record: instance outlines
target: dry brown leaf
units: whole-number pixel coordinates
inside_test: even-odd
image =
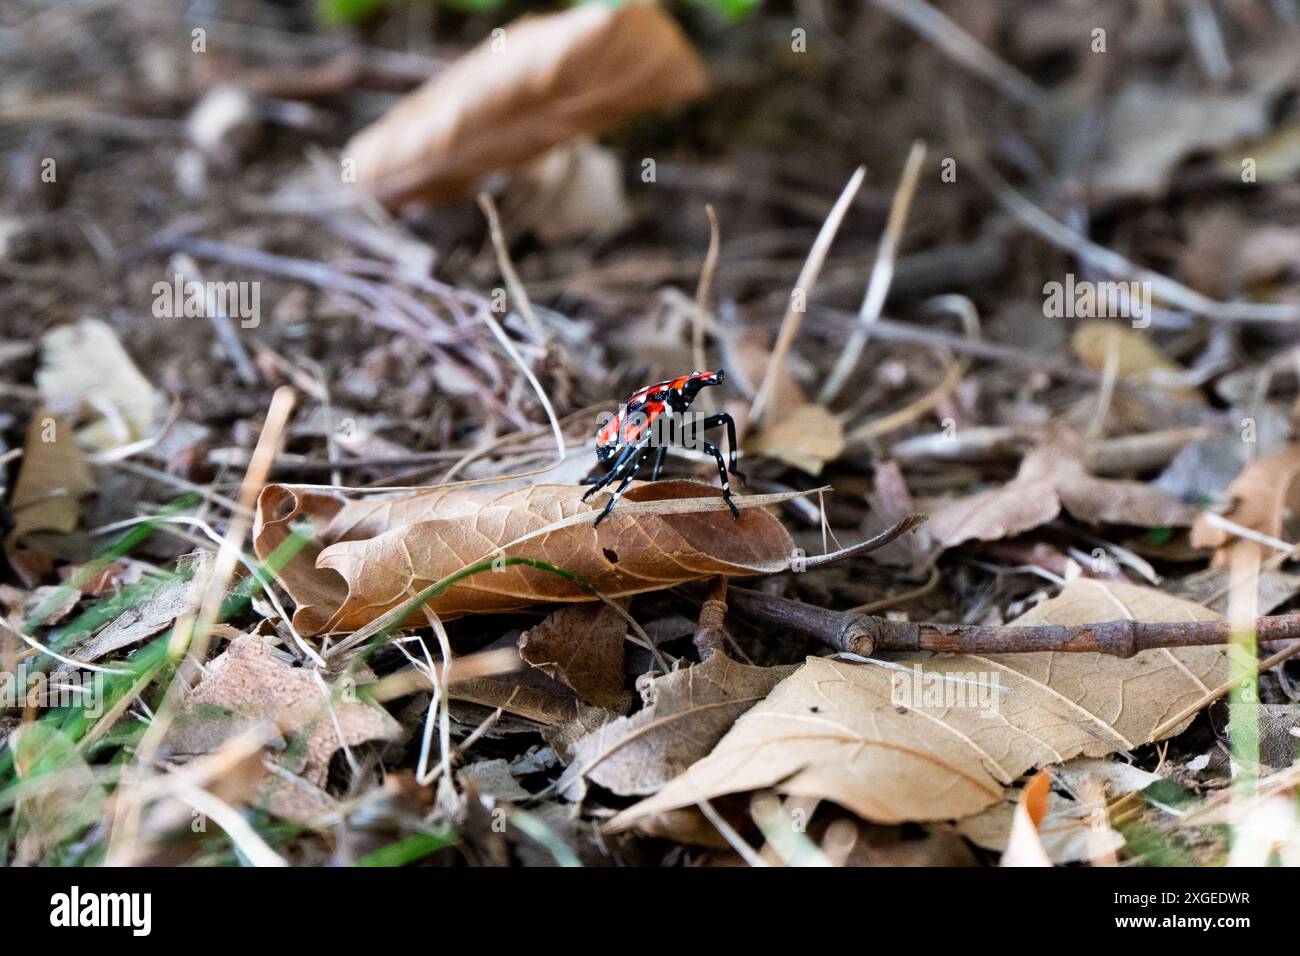
[[[13,493],[12,502],[13,526],[5,540],[6,552],[14,559],[24,550],[24,539],[36,532],[68,533],[76,528],[80,514],[80,498],[96,489],[96,484],[86,457],[73,431],[64,420],[41,409],[33,418],[27,434],[22,465]],[[15,559],[14,567],[22,573],[29,562]]]
[[[121,614],[75,650],[72,656],[79,661],[94,662],[107,655],[137,643],[169,627],[183,614],[196,610],[201,599],[199,584],[204,578],[203,566],[211,560],[210,552],[198,552],[193,555],[182,557],[178,564],[178,573],[165,580],[159,581],[153,589],[141,595],[123,610]]]
[[[893,668],[812,658],[736,722],[711,753],[652,797],[623,812],[611,823],[616,830],[635,825],[639,818],[729,793],[773,787],[784,793],[828,799],[878,823],[957,819],[973,814],[1002,799],[1003,789],[1028,770],[1083,755],[1098,756],[1144,744],[1160,723],[1226,679],[1226,655],[1222,647],[1149,650],[1129,659],[1097,654],[1028,653],[995,656],[939,655],[910,662],[938,680],[967,681],[973,673],[1002,686],[995,712],[976,706],[895,706]],[[1125,583],[1078,579],[1013,623],[1022,625],[1095,623],[1123,618],[1150,621],[1215,619],[1213,612],[1155,590]],[[1180,733],[1191,717],[1170,732]]]
[[[445,69],[356,136],[344,147],[343,158],[353,160],[358,182],[389,206],[417,199],[438,202],[464,194],[488,171],[514,168],[575,137],[609,132],[639,113],[692,100],[707,92],[707,80],[702,62],[673,20],[656,5],[633,1],[615,8],[602,4],[583,4],[561,13],[524,17],[505,26]]]
[[[317,682],[310,669],[292,667],[275,657],[266,641],[252,634],[235,638],[225,652],[211,662],[202,681],[187,693],[165,741],[174,754],[189,755],[210,753],[238,734],[269,722],[287,739],[302,736],[301,747],[291,745],[286,757],[294,756],[292,770],[317,787],[324,786],[331,756],[342,746],[354,746],[370,740],[396,740],[403,734],[397,722],[383,710],[356,700],[334,699]]]
[[[806,403],[796,407],[749,440],[748,447],[749,452],[771,455],[812,475],[818,475],[826,463],[835,460],[844,448],[843,427],[841,421],[820,404]]]
[[[763,699],[773,687],[796,670],[794,666],[760,667],[738,663],[717,652],[704,662],[654,679],[644,693],[646,706],[634,715],[611,721],[573,744],[570,767],[561,782],[561,791],[574,800],[584,791],[583,780],[590,780],[622,796],[653,793],[709,752],[742,713]]]
[[[578,605],[559,609],[519,637],[519,651],[524,660],[551,678],[569,687],[585,701],[617,713],[626,712],[633,696],[624,686],[624,645],[627,634],[627,622],[615,609],[601,603],[594,605]]]
[[[1160,388],[1171,397],[1185,403],[1204,404],[1204,397],[1199,390],[1177,383],[1177,378],[1185,373],[1184,369],[1161,352],[1142,331],[1115,322],[1100,320],[1088,320],[1081,324],[1072,338],[1072,348],[1087,367],[1099,373],[1106,369],[1112,349],[1116,357],[1116,375],[1122,381],[1152,385]]]
[[[607,597],[619,597],[668,587],[718,574],[751,575],[785,566],[795,546],[778,519],[760,508],[745,508],[737,521],[726,511],[652,515],[628,515],[626,503],[720,497],[716,488],[689,481],[658,481],[633,485],[608,520],[593,528],[594,513],[605,503],[599,495],[590,503],[581,501],[582,486],[538,485],[504,492],[488,486],[448,487],[397,499],[348,501],[345,495],[271,485],[260,494],[254,530],[254,549],[263,560],[290,535],[293,523],[308,517],[325,526],[277,576],[298,605],[293,621],[301,633],[357,629],[413,597],[419,590],[469,565],[502,555],[536,558],[581,575]],[[523,565],[511,565],[465,578],[429,601],[428,608],[445,617],[516,610],[537,604],[596,600],[582,585],[547,571]],[[524,537],[575,515],[582,520],[519,542]]]
[[[1080,521],[1135,525],[1145,527],[1186,526],[1193,522],[1196,511],[1174,497],[1144,482],[1096,478],[1082,464],[1081,449],[1075,437],[1062,435],[1026,455],[1015,478],[1007,484],[928,510],[931,518],[921,533],[942,550],[969,540],[991,541],[1011,537],[1044,524],[1056,517],[1062,506]]]
[[[451,699],[465,701],[516,715],[546,726],[560,725],[575,719],[584,712],[583,706],[571,690],[558,682],[536,672],[525,672],[501,677],[471,678],[467,680],[456,680],[449,686],[448,693]],[[604,716],[608,712],[598,711]]]
[[[42,364],[35,377],[44,399],[53,407],[63,408],[69,402],[86,405],[105,417],[80,431],[81,440],[95,449],[110,448],[145,438],[148,434],[159,405],[159,396],[123,347],[112,327],[99,320],[86,318],[73,325],[59,325],[47,332],[42,341]]]
[[[1268,110],[1274,88],[1273,84],[1259,84],[1244,92],[1208,93],[1172,84],[1137,80],[1127,83],[1108,105],[1104,131],[1089,181],[1097,198],[1139,195],[1153,197],[1162,193],[1175,166],[1193,152],[1218,149],[1245,137],[1258,136],[1268,128]],[[1236,174],[1240,174],[1240,158],[1238,154]]]
[[[1276,539],[1294,540],[1295,531],[1286,525],[1300,515],[1300,460],[1300,445],[1292,444],[1247,465],[1240,474],[1229,486],[1225,494],[1231,505],[1223,516],[1234,523]],[[1200,515],[1192,529],[1191,540],[1192,546],[1216,548],[1213,567],[1227,566],[1229,547],[1237,538],[1232,532],[1212,524],[1208,515]]]
[[[574,142],[554,149],[529,164],[514,175],[502,200],[502,218],[516,232],[532,232],[546,245],[559,245],[589,238],[598,240],[611,237],[633,220],[624,189],[622,163],[615,154],[584,137]]]

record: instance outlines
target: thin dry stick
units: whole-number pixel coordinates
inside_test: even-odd
[[[220,548],[206,579],[197,618],[177,619],[168,655],[175,661],[186,655],[199,664],[205,659],[209,641],[251,524],[250,514],[269,473],[269,469],[295,401],[294,389],[283,385],[273,394],[264,425],[238,496],[239,509],[233,514]],[[137,785],[151,766],[179,705],[186,668],[177,668],[155,718],[149,725],[136,751],[132,775]],[[109,861],[119,859],[135,845],[140,819],[140,806],[121,808],[115,816],[109,839]],[[325,662],[312,652],[319,666]]]
[[[1078,259],[1113,277],[1126,277],[1148,284],[1155,297],[1168,304],[1208,319],[1229,322],[1300,322],[1300,306],[1278,303],[1232,302],[1216,301],[1166,276],[1136,264],[1117,253],[1090,240],[1055,219],[1005,182],[987,166],[978,166],[980,173],[1003,206],[1025,226],[1050,243],[1072,254]]]
[[[1231,680],[1213,689],[1153,730],[1150,739],[1154,740],[1200,709],[1227,694],[1238,684],[1238,680]],[[1300,650],[1300,639],[1294,641],[1258,663],[1254,670],[1256,676],[1295,656]],[[1285,637],[1300,637],[1300,626],[1293,627],[1293,633],[1278,636]],[[1259,618],[1256,625],[1271,620],[1280,620],[1284,617],[1300,617],[1300,616],[1284,616],[1277,618]],[[1227,643],[1226,636],[1224,640],[1210,643]]]
[[[241,558],[244,541],[251,527],[251,517],[257,498],[267,481],[271,464],[295,403],[296,394],[290,386],[281,386],[273,394],[264,424],[237,499],[239,508],[232,516],[205,585],[202,599],[192,635],[187,635],[178,627],[174,646],[168,649],[177,660],[186,649],[178,645],[186,640],[189,650],[199,663],[205,659],[212,628],[216,624],[230,581]],[[324,661],[317,655],[313,655],[318,666],[324,666]]]
[[[521,313],[534,330],[540,330],[541,326],[533,310],[525,289],[512,265],[495,206],[490,196],[485,192],[479,194],[478,201],[487,219],[491,238],[503,278]],[[543,406],[555,437],[558,461],[563,461],[568,453],[556,413],[546,393],[528,365],[524,361],[502,328],[487,309],[478,311],[503,348],[523,373]]]
[[[969,361],[963,357],[949,367],[940,383],[928,392],[901,409],[874,419],[846,432],[844,442],[846,448],[852,448],[868,443],[913,421],[940,405],[960,383],[969,367]],[[956,314],[961,320],[968,341],[978,341],[981,333],[981,324],[977,308],[968,297],[956,293],[933,298],[926,303],[927,311]],[[840,421],[847,422],[856,417],[859,409],[856,405],[839,413]]]
[[[211,286],[206,284],[193,259],[186,254],[177,254],[172,259],[170,265],[176,276],[198,284],[205,290],[205,311],[223,351],[231,361],[240,379],[247,385],[254,385],[260,380],[256,370],[236,330]]]
[[[764,377],[751,406],[750,419],[756,422],[761,421],[780,372],[786,361],[811,296],[812,291],[838,229],[865,177],[865,167],[859,166],[845,187],[829,214],[811,248],[792,291],[789,307],[783,319]]]
[[[692,352],[696,370],[707,370],[704,336],[705,315],[714,272],[717,264],[720,248],[720,235],[718,222],[713,206],[706,203],[705,212],[709,222],[710,236],[708,248],[697,286],[692,334]]]
[[[867,657],[879,652],[908,652],[923,651],[980,655],[1035,652],[1102,653],[1125,658],[1155,648],[1230,644],[1234,627],[1227,621],[1142,622],[1127,619],[1082,625],[993,626],[894,621],[870,615],[824,609],[798,601],[741,588],[731,588],[728,595],[729,607],[772,626],[792,628],[814,638],[841,652]],[[1254,625],[1259,640],[1292,640],[1297,642],[1279,654],[1287,656],[1300,649],[1300,614],[1257,618]],[[1272,666],[1273,656],[1259,666]]]
[[[1098,393],[1097,404],[1090,422],[1084,434],[1085,441],[1092,442],[1101,437],[1107,417],[1109,413],[1116,383],[1119,376],[1120,352],[1120,342],[1119,335],[1110,336],[1105,360],[1102,379]]]
[[[995,55],[945,15],[923,0],[873,0],[876,4],[911,27],[955,61],[988,80],[1016,102],[1032,107],[1041,107],[1046,99],[1045,91],[1024,74]]]
[[[868,341],[872,325],[879,319],[893,278],[898,247],[918,185],[926,154],[925,143],[917,139],[912,145],[891,204],[888,220],[879,245],[875,262],[857,317],[857,324],[845,349],[841,354],[818,396],[818,401],[826,406],[833,401],[856,366]]]

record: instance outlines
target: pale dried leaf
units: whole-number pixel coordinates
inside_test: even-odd
[[[1155,196],[1163,191],[1175,166],[1193,152],[1225,146],[1243,137],[1260,135],[1268,128],[1269,89],[1260,88],[1240,93],[1208,93],[1173,85],[1135,81],[1127,84],[1109,106],[1104,135],[1090,182],[1100,198],[1132,195]]]
[[[621,161],[610,151],[585,138],[549,151],[515,174],[502,201],[502,218],[517,232],[533,232],[544,244],[557,245],[589,238],[600,240],[611,236],[631,222],[632,214],[626,198]]]
[[[121,614],[77,649],[72,656],[77,660],[93,662],[107,655],[137,643],[171,626],[180,615],[196,610],[201,599],[199,583],[204,577],[200,567],[210,559],[207,552],[199,552],[188,565],[182,558],[181,573],[156,583],[153,590],[142,594],[125,608]]]
[[[81,440],[95,449],[111,448],[147,437],[159,404],[159,396],[144,377],[121,344],[112,328],[101,320],[86,318],[75,324],[55,326],[42,339],[42,364],[36,375],[37,386],[50,405],[72,401],[84,404],[105,417],[79,432]]]
[[[1006,485],[928,509],[931,518],[921,533],[942,550],[968,540],[991,541],[1011,537],[1049,522],[1064,508],[1081,521],[1159,527],[1191,525],[1196,511],[1167,493],[1143,482],[1096,478],[1082,465],[1082,450],[1075,436],[1062,435],[1026,455],[1015,478]]]
[[[653,793],[710,751],[742,713],[763,699],[773,687],[796,670],[792,667],[759,667],[738,663],[717,652],[708,661],[656,678],[645,692],[647,706],[630,717],[613,720],[573,744],[570,767],[562,782],[562,790],[572,797],[582,792],[581,783],[585,778],[621,795]]]
[[[1100,781],[1111,798],[1140,791],[1163,778],[1128,761],[1093,758],[1076,758],[1054,769],[1053,776],[1072,794],[1078,796],[1082,794],[1088,777]]]
[[[638,818],[728,793],[775,787],[784,793],[829,799],[877,823],[963,818],[1001,800],[1003,789],[1027,771],[1082,755],[1099,756],[1144,744],[1160,724],[1226,679],[1226,654],[1221,647],[1149,650],[1129,659],[1097,654],[1035,653],[992,656],[936,655],[915,663],[935,679],[968,680],[973,673],[1002,685],[996,708],[931,704],[896,707],[894,686],[899,670],[814,657],[739,720],[711,753],[650,798],[621,813],[613,822],[615,829],[634,825]],[[1094,623],[1124,618],[1151,621],[1209,620],[1213,612],[1154,590],[1124,583],[1079,579],[1013,623],[1024,625]],[[1182,732],[1191,717],[1170,732]]]
[[[1224,493],[1230,505],[1223,516],[1233,523],[1274,538],[1292,540],[1293,530],[1287,526],[1300,512],[1300,457],[1300,445],[1292,444],[1247,465]],[[1206,516],[1201,515],[1192,530],[1191,542],[1194,546],[1215,548],[1214,567],[1227,566],[1229,545],[1238,539],[1231,531],[1212,524]]]
[[[491,171],[516,167],[575,137],[601,134],[616,128],[639,113],[696,99],[708,89],[702,62],[672,19],[655,4],[627,3],[618,7],[585,3],[564,12],[524,17],[511,23],[450,65],[355,137],[344,147],[343,156],[355,162],[357,181],[389,206],[415,199],[437,202],[466,193],[479,178]]]
[[[826,463],[834,460],[842,453],[844,445],[842,421],[820,404],[806,403],[795,407],[751,438],[748,447],[750,452],[770,455],[812,475],[818,475]]]
[[[532,795],[518,783],[506,760],[499,758],[479,761],[457,771],[456,777],[461,786],[467,789],[471,787],[478,795],[489,797],[496,801],[519,802],[529,799]]]
[[[370,740],[399,740],[402,728],[382,709],[354,700],[330,699],[307,668],[294,668],[276,658],[265,640],[257,636],[247,635],[233,640],[227,650],[209,664],[207,674],[185,697],[165,741],[174,754],[209,754],[235,735],[259,724],[272,723],[286,739],[302,737],[301,752],[291,769],[316,786],[324,786],[331,756],[342,746],[354,746]]]

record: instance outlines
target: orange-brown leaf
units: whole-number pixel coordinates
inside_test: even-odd
[[[1225,491],[1231,506],[1224,516],[1236,524],[1271,537],[1290,540],[1291,531],[1285,526],[1300,510],[1300,445],[1292,444],[1247,465]],[[1191,541],[1194,546],[1216,548],[1214,567],[1226,566],[1228,562],[1228,545],[1237,538],[1228,530],[1214,524],[1208,515],[1200,515],[1193,529]]]
[[[573,138],[610,131],[641,112],[691,100],[705,93],[707,81],[702,63],[676,24],[657,5],[633,2],[614,9],[599,3],[581,5],[561,13],[525,17],[509,24],[449,66],[352,139],[342,154],[356,163],[357,181],[389,206],[416,199],[437,202],[463,194],[486,172],[516,167]]]
[[[794,543],[776,517],[759,508],[745,508],[737,521],[725,509],[681,514],[630,514],[627,505],[681,499],[719,499],[715,488],[689,481],[661,481],[633,485],[612,515],[597,528],[592,523],[603,500],[581,502],[582,487],[569,485],[539,485],[506,491],[480,486],[453,486],[392,500],[348,501],[343,495],[276,485],[266,487],[259,498],[254,534],[255,551],[264,561],[304,517],[318,521],[318,538],[278,573],[280,581],[298,604],[293,623],[302,633],[358,629],[435,582],[470,565],[501,555],[535,558],[579,574],[603,594],[614,597],[655,590],[718,574],[747,575],[775,570],[791,557]],[[594,595],[575,581],[526,565],[510,565],[464,578],[432,599],[427,606],[444,617],[517,610],[538,604],[595,600]],[[578,522],[552,529],[554,523],[576,518]]]

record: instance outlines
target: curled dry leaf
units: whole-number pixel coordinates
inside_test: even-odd
[[[96,489],[93,473],[72,429],[60,418],[40,409],[33,419],[26,439],[23,462],[12,496],[13,526],[5,540],[5,549],[15,568],[26,577],[35,578],[33,560],[38,565],[47,559],[34,555],[20,556],[27,538],[37,532],[69,533],[75,529],[80,517],[80,498]]]
[[[618,794],[633,795],[653,793],[710,751],[740,715],[763,699],[781,681],[798,669],[792,666],[762,667],[738,663],[716,652],[704,662],[655,679],[644,692],[646,707],[632,716],[611,721],[573,743],[570,766],[561,782],[561,792],[575,800],[585,791],[584,780],[590,780]]]
[[[42,364],[35,377],[43,397],[55,408],[71,401],[82,403],[100,413],[104,417],[81,431],[80,440],[95,449],[111,448],[147,437],[159,405],[159,395],[137,367],[111,327],[100,320],[87,318],[73,325],[55,326],[42,339]]]
[[[342,153],[354,162],[358,182],[389,206],[415,199],[438,202],[466,193],[486,172],[516,167],[573,138],[609,132],[641,112],[689,101],[706,92],[707,80],[702,63],[676,24],[656,5],[631,1],[616,8],[601,4],[583,4],[565,12],[522,18],[509,24],[449,66],[352,139]]]
[[[597,527],[591,525],[602,496],[581,502],[582,486],[538,485],[504,492],[488,486],[451,486],[396,499],[349,500],[346,495],[280,485],[267,486],[259,498],[254,530],[254,550],[264,560],[289,537],[296,522],[313,519],[317,535],[277,575],[297,604],[293,623],[304,634],[360,628],[442,578],[498,555],[538,559],[580,575],[607,597],[619,597],[669,587],[718,574],[749,575],[785,568],[795,546],[778,519],[760,508],[745,508],[737,521],[725,509],[674,514],[629,513],[628,504],[719,498],[717,489],[690,481],[657,481],[632,486],[610,518]],[[511,611],[545,603],[593,601],[597,598],[577,582],[545,570],[516,564],[465,577],[430,600],[426,606],[443,617]]]
[[[1074,436],[1063,435],[1027,454],[1015,478],[1006,485],[928,509],[931,517],[923,532],[939,551],[971,539],[989,541],[1011,537],[1047,523],[1057,516],[1063,507],[1078,520],[1149,527],[1187,526],[1195,519],[1195,510],[1172,496],[1143,482],[1097,478],[1088,472],[1082,462],[1080,445]]]
[[[1293,530],[1286,525],[1300,512],[1300,446],[1292,444],[1248,465],[1225,491],[1229,506],[1223,516],[1233,523],[1276,539],[1293,540]],[[1192,532],[1191,541],[1194,546],[1216,548],[1212,565],[1216,567],[1227,566],[1230,544],[1238,538],[1232,532],[1215,524],[1208,513],[1199,516]]]
[[[624,688],[624,644],[627,633],[627,622],[615,609],[602,603],[565,607],[553,612],[543,621],[520,636],[519,651],[523,659],[549,677],[568,686],[585,701],[618,713],[625,712],[631,702],[631,693]]]
[[[916,660],[902,670],[813,657],[742,717],[709,755],[651,797],[622,812],[610,825],[617,830],[635,825],[640,818],[729,793],[774,787],[783,793],[829,799],[877,823],[954,819],[974,814],[1002,799],[1003,789],[1029,770],[1080,755],[1099,756],[1145,744],[1159,724],[1226,679],[1226,652],[1217,646],[1147,651],[1128,659],[1096,654],[1033,653],[983,657],[942,655]],[[1205,620],[1217,617],[1210,611],[1155,590],[1124,583],[1079,579],[1013,623],[1021,625],[1094,623],[1125,617],[1147,621]],[[926,689],[957,687],[974,681],[992,691],[996,707],[972,706],[970,700],[931,698]],[[906,706],[896,706],[898,681],[909,694]],[[1170,731],[1180,733],[1190,718]]]
[[[193,755],[211,753],[236,735],[270,722],[286,739],[301,736],[303,743],[286,751],[294,765],[287,768],[319,787],[325,784],[330,758],[341,746],[354,746],[370,740],[396,740],[403,734],[399,725],[385,710],[355,700],[335,699],[317,681],[309,669],[293,667],[277,658],[263,638],[246,634],[233,640],[227,650],[208,665],[207,673],[197,686],[188,692],[166,737],[167,747],[175,754]]]

